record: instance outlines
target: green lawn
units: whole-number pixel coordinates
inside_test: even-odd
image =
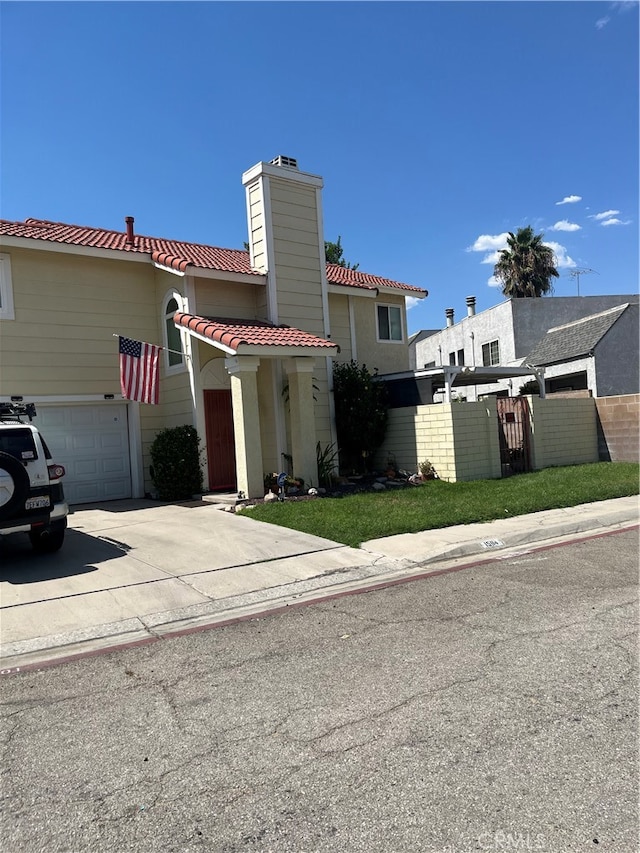
[[[365,493],[339,498],[322,498],[306,501],[289,501],[259,505],[245,512],[255,519],[295,529],[355,547],[370,539],[462,524],[485,521],[550,509],[638,494],[640,468],[636,463],[596,463],[587,465],[553,468],[505,479],[456,483],[433,481],[394,492]]]

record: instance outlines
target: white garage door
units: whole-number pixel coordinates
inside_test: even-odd
[[[69,504],[76,504],[128,498],[132,495],[126,403],[51,406],[37,403],[37,416],[33,422],[41,431],[48,445],[54,460],[65,466],[64,491]]]

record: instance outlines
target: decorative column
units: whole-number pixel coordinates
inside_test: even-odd
[[[316,449],[317,442],[313,390],[313,374],[315,359],[308,357],[298,357],[284,360],[284,367],[288,376],[289,390],[290,428],[292,445],[291,450],[293,462],[293,475],[304,479],[306,489],[312,484],[317,485],[318,479]]]
[[[258,357],[242,356],[225,359],[225,366],[231,378],[231,385],[237,480],[238,491],[242,491],[249,498],[258,498],[264,496],[264,477],[262,457],[261,437],[257,382],[257,371],[260,361]]]

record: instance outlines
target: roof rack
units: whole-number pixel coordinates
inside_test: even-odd
[[[36,415],[36,411],[35,404],[31,403],[0,402],[0,419],[7,420],[15,420],[21,422],[21,417],[28,417],[31,422]]]

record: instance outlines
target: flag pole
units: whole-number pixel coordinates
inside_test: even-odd
[[[191,358],[190,354],[165,347],[157,347],[160,349],[165,351],[173,353],[178,354],[184,357]],[[117,337],[127,337],[117,334],[119,333],[112,333],[112,336]]]

